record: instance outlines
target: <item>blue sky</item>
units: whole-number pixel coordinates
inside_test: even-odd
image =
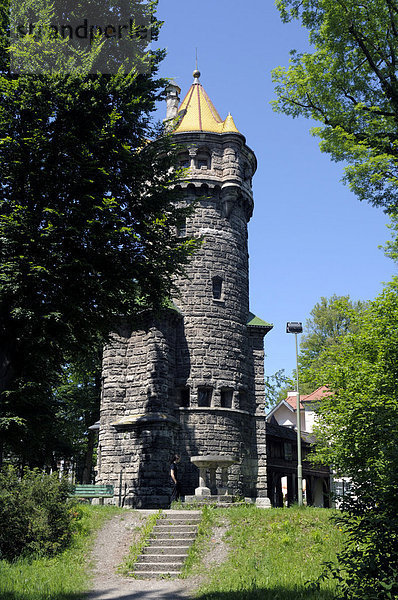
[[[278,65],[288,65],[290,49],[304,50],[307,46],[307,34],[298,22],[286,25],[280,21],[279,14],[271,1],[251,0],[245,3],[231,0],[202,0],[198,2],[183,0],[159,0],[158,16],[165,21],[158,44],[168,50],[161,67],[161,76],[173,77],[181,88],[183,97],[191,84],[197,47],[201,82],[222,117],[231,112],[236,124],[257,156],[258,169],[253,181],[255,210],[249,225],[250,287],[251,310],[275,326],[265,339],[266,371],[269,375],[280,369],[290,373],[295,365],[294,338],[285,333],[286,321],[306,321],[312,309],[322,296],[349,294],[354,300],[374,298],[396,271],[395,264],[377,247],[388,239],[387,218],[381,210],[360,202],[341,182],[344,165],[331,162],[329,156],[319,151],[318,142],[310,133],[311,122],[274,113],[269,103],[274,97],[270,71]],[[156,114],[159,119],[165,117],[163,105]]]

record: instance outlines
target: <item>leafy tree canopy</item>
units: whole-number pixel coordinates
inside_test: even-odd
[[[398,92],[397,69],[398,47],[398,4],[393,0],[277,0],[277,4],[284,22],[299,18],[303,26],[308,29],[313,51],[301,53],[292,50],[289,68],[278,67],[273,72],[277,99],[274,103],[274,109],[294,117],[302,116],[317,120],[322,124],[311,131],[321,138],[320,149],[330,154],[334,161],[348,161],[344,178],[359,199],[381,206],[389,212],[397,209],[398,160]]]
[[[328,349],[340,342],[345,334],[356,331],[358,327],[357,318],[366,307],[367,303],[360,301],[352,301],[349,296],[338,296],[334,294],[329,298],[321,297],[312,310],[303,328],[304,333],[300,337],[300,347],[298,360],[299,370],[299,382],[300,394],[309,394],[324,383],[322,379],[322,367],[329,359]],[[296,369],[289,378],[282,370],[267,380],[268,395],[275,404],[285,398],[288,391],[296,389]]]
[[[342,598],[352,600],[396,598],[398,594],[398,580],[396,568],[398,557],[398,497],[396,492],[398,483],[398,397],[397,390],[398,368],[398,281],[396,277],[378,297],[361,311],[354,314],[355,329],[325,350],[327,357],[321,366],[319,376],[333,393],[330,397],[325,397],[319,407],[317,432],[318,442],[315,459],[332,465],[338,474],[348,476],[353,484],[352,495],[345,503],[346,513],[340,518],[348,533],[348,540],[339,562],[338,576],[343,578],[340,588]]]
[[[74,469],[77,481],[83,483],[91,483],[93,476],[93,469],[95,462],[95,451],[97,444],[97,436],[95,430],[89,428],[100,418],[101,370],[101,363],[102,349],[94,347],[90,353],[86,353],[74,357],[74,362],[65,366],[60,384],[53,392],[52,400],[54,417],[51,430],[44,435],[41,447],[43,456],[42,460],[43,464],[51,464],[51,460],[56,463],[57,459],[66,459]]]
[[[384,247],[382,246],[387,257],[391,258],[394,262],[398,263],[398,213],[394,213],[396,214],[391,214],[390,219],[390,224],[386,226],[391,230],[392,234],[392,239],[387,241]]]
[[[302,393],[310,393],[318,386],[323,385],[320,374],[323,364],[329,360],[328,350],[333,346],[340,343],[343,336],[358,329],[357,318],[366,307],[366,303],[359,301],[352,301],[349,296],[340,296],[334,295],[329,298],[321,297],[320,301],[315,305],[311,312],[311,317],[307,319],[300,343],[299,366],[299,376]]]
[[[170,293],[175,275],[180,274],[196,244],[191,240],[177,237],[176,230],[188,211],[180,204],[177,186],[181,173],[176,167],[176,149],[170,138],[160,135],[150,120],[155,102],[162,97],[166,82],[156,77],[158,65],[164,54],[161,50],[151,54],[152,72],[138,74],[134,69],[125,74],[121,69],[113,75],[89,74],[89,64],[69,73],[65,71],[18,75],[10,74],[9,56],[3,44],[0,48],[0,86],[2,99],[0,113],[0,389],[1,396],[0,415],[2,425],[13,422],[4,435],[9,444],[17,444],[33,460],[29,447],[37,432],[54,417],[50,399],[65,365],[77,353],[102,343],[122,315],[132,320],[138,311],[159,308]],[[1,40],[5,41],[7,32],[6,4],[2,2]],[[33,39],[17,52],[26,52],[29,59],[38,41]]]

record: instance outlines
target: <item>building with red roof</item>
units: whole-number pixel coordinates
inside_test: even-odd
[[[281,400],[268,414],[266,418],[268,422],[281,425],[288,427],[295,428],[297,423],[297,404],[296,391],[288,391],[286,399]],[[326,386],[321,386],[310,394],[304,395],[300,395],[300,404],[301,430],[308,433],[312,433],[315,420],[316,420],[316,408],[320,400],[331,393]]]

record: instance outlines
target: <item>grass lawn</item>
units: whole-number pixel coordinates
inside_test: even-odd
[[[198,542],[192,550],[184,575],[204,572],[201,563],[203,548],[211,546],[211,527],[222,520],[228,523],[226,537],[230,550],[227,561],[220,565],[215,565],[206,572],[206,582],[196,595],[199,600],[332,600],[334,596],[334,584],[328,581],[318,592],[312,593],[305,588],[306,581],[315,579],[320,574],[322,561],[333,561],[342,541],[342,533],[329,521],[334,511],[324,509],[306,508],[275,509],[263,510],[252,507],[240,506],[228,509],[205,509]],[[87,558],[96,531],[106,519],[124,510],[109,506],[82,506],[83,516],[78,522],[73,544],[68,550],[53,558],[20,559],[12,563],[0,560],[0,600],[81,600],[90,585]]]
[[[108,518],[123,510],[110,506],[97,506],[81,505],[82,517],[77,523],[72,546],[67,550],[53,558],[42,558],[20,559],[13,562],[0,561],[0,600],[82,600],[83,594],[87,590],[89,583],[89,578],[87,574],[87,556],[93,542],[95,533]]]
[[[226,562],[220,565],[215,565],[207,574],[206,582],[199,591],[197,597],[202,600],[330,600],[334,598],[335,584],[329,581],[324,584],[318,592],[310,592],[305,586],[306,581],[316,579],[321,571],[321,562],[334,560],[342,542],[342,533],[329,519],[335,511],[315,508],[257,509],[253,507],[238,507],[214,511],[213,521],[217,519],[217,515],[227,517],[229,524],[226,539],[230,548],[229,556]],[[200,565],[193,565],[189,572],[200,571]]]

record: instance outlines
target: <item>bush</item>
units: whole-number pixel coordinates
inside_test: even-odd
[[[9,467],[0,472],[0,558],[11,560],[22,555],[26,556],[33,553],[45,555],[52,555],[67,547],[72,534],[72,524],[73,518],[70,504],[67,501],[71,486],[66,480],[59,480],[57,475],[48,475],[36,470],[25,470],[22,479],[13,467]]]

